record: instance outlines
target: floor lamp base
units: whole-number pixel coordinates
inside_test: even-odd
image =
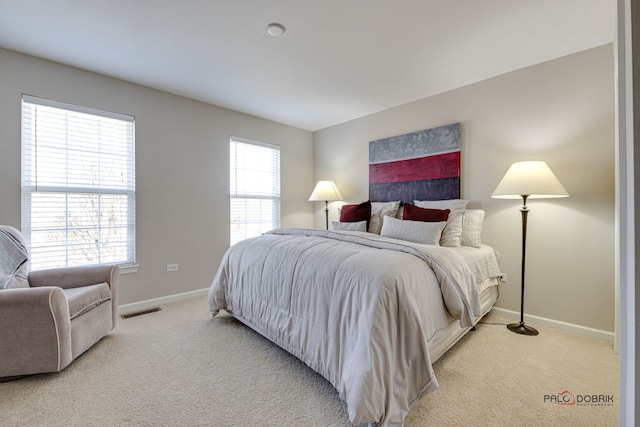
[[[528,326],[521,322],[522,323],[516,323],[508,324],[507,327],[510,331],[520,334],[527,335],[538,335],[538,331],[532,327]]]

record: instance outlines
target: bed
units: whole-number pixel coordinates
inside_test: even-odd
[[[439,387],[431,365],[485,315],[497,300],[500,273],[497,253],[488,245],[450,247],[417,243],[363,231],[294,229],[276,229],[261,236],[237,243],[225,254],[210,289],[209,300],[212,313],[224,310],[301,360],[328,380],[347,404],[350,421],[354,424],[377,423],[381,426],[400,426],[411,404]]]
[[[382,201],[346,205],[341,208],[339,221],[333,222],[331,231],[294,228],[277,229],[234,245],[224,255],[209,292],[210,311],[215,315],[222,309],[297,357],[329,381],[346,403],[350,421],[355,425],[402,426],[411,404],[439,387],[432,365],[488,312],[497,301],[500,272],[497,252],[480,240],[484,213],[481,209],[467,209],[468,201],[459,199],[459,123],[404,136],[370,142],[370,198]]]

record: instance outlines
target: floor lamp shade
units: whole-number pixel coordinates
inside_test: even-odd
[[[328,231],[328,201],[336,201],[343,200],[342,196],[333,181],[318,181],[308,201],[325,201],[325,212],[326,228]]]
[[[525,256],[526,246],[527,219],[529,210],[527,204],[527,198],[557,198],[570,196],[545,162],[541,161],[525,161],[513,163],[492,194],[492,198],[513,199],[522,199],[523,205],[521,209],[522,221],[522,243],[521,278],[521,295],[520,322],[507,325],[508,329],[516,333],[526,335],[537,335],[538,331],[524,323]]]
[[[545,161],[525,161],[513,163],[507,172],[492,194],[492,198],[519,199],[524,196],[531,198],[556,198],[569,196],[567,192],[548,166]]]

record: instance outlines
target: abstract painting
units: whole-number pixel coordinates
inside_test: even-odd
[[[369,197],[371,201],[387,201],[400,200],[405,203],[413,203],[413,200],[440,200],[460,198],[460,122],[448,125],[369,142]]]

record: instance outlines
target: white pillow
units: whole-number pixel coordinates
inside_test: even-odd
[[[464,213],[463,218],[461,240],[461,245],[475,247],[479,248],[481,245],[481,232],[486,211],[477,209],[478,210],[466,210]]]
[[[451,199],[447,200],[425,201],[414,200],[414,205],[424,208],[437,209],[450,209],[451,211],[459,209],[463,210],[467,208],[466,207],[469,201],[462,199]]]
[[[342,222],[332,221],[333,230],[348,231],[366,231],[366,221],[350,222]]]
[[[462,225],[464,210],[469,200],[457,199],[453,199],[451,200],[425,201],[414,200],[414,204],[419,207],[433,209],[450,209],[450,213],[447,222],[447,224],[442,234],[440,245],[448,247],[459,247],[461,244]]]
[[[434,245],[439,245],[442,232],[446,224],[446,221],[438,222],[426,222],[420,221],[402,220],[389,216],[383,216],[383,223],[380,235],[384,237],[388,237],[411,242]]]
[[[397,213],[400,206],[400,201],[393,201],[391,202],[371,202],[371,219],[369,225],[369,232],[377,234],[381,234],[380,233],[382,226],[382,216],[391,216],[395,217]]]

